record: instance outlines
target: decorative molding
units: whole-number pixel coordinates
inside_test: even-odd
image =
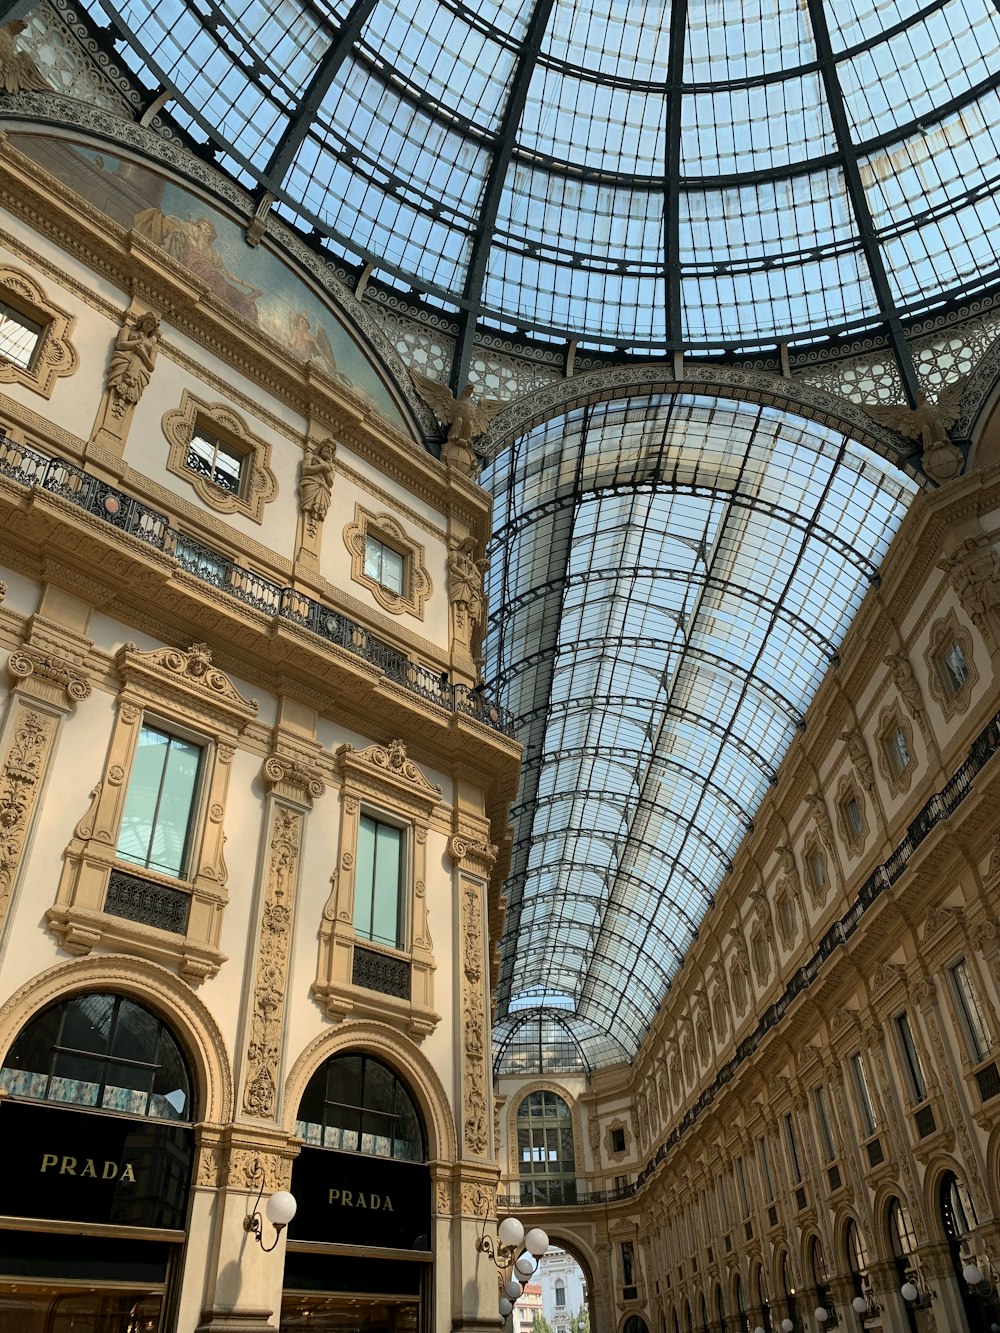
[[[369,589],[379,606],[393,614],[409,613],[420,619],[424,618],[424,605],[432,591],[432,583],[426,566],[424,547],[409,537],[395,516],[389,513],[373,514],[355,502],[354,520],[344,528],[344,541],[352,560],[351,580]],[[370,536],[400,555],[403,561],[402,590],[397,593],[365,573],[366,542]]]
[[[16,700],[10,730],[10,740],[0,767],[0,929],[7,913],[32,817],[40,791],[57,724],[56,717]]]
[[[267,789],[287,798],[297,800],[310,807],[315,800],[323,796],[326,789],[324,781],[314,767],[294,757],[276,751],[269,755],[262,766],[261,777]]]
[[[884,657],[884,663],[888,666],[897,690],[911,716],[916,722],[925,741],[930,740],[930,732],[922,693],[909,659],[902,653],[890,653]]]
[[[79,356],[70,338],[76,322],[75,318],[48,299],[34,277],[20,269],[0,264],[0,297],[21,313],[42,326],[42,334],[26,369],[5,358],[0,359],[0,383],[21,384],[47,399],[52,397],[57,379],[73,375],[79,369]]]
[[[482,886],[465,880],[462,889],[461,909],[462,933],[463,1084],[464,1096],[463,1143],[466,1152],[479,1157],[491,1156],[490,1147],[485,1027],[486,1007],[483,979],[484,965],[484,948]]]
[[[479,547],[474,537],[449,539],[448,570],[448,593],[452,616],[451,633],[453,650],[471,654],[478,645],[482,629],[485,609],[483,593],[484,576],[488,566],[488,560],[475,558]]]
[[[939,561],[937,567],[946,573],[963,609],[982,636],[988,650],[992,653],[1000,643],[1000,623],[997,618],[1000,607],[1000,557],[987,535],[966,538],[952,554]]]
[[[909,791],[916,768],[913,741],[913,729],[911,723],[903,715],[898,702],[894,701],[880,711],[877,727],[877,739],[876,743],[879,769],[888,786],[891,795],[897,796]],[[897,733],[901,735],[909,758],[904,766],[898,768],[892,756],[897,753],[892,746]]]
[[[274,808],[256,963],[256,975],[246,1057],[246,1070],[243,1111],[254,1118],[271,1119],[275,1118],[281,1045],[280,1035],[284,1016],[291,934],[304,815],[300,812],[276,803]]]
[[[241,416],[224,403],[207,404],[185,388],[179,408],[168,411],[162,419],[162,428],[169,445],[166,469],[191,486],[206,505],[221,513],[241,513],[258,523],[262,523],[264,506],[278,495],[278,479],[270,467],[271,445],[252,433]],[[246,474],[241,467],[239,492],[229,492],[187,466],[188,453],[196,428],[203,423],[204,428],[230,442],[247,462]]]
[[[440,785],[430,783],[418,766],[408,758],[405,745],[399,740],[393,740],[384,745],[374,744],[359,750],[349,744],[341,745],[334,754],[342,770],[351,770],[388,785],[397,792],[402,789],[408,797],[423,806],[429,804],[432,809],[441,799],[442,791]]]
[[[47,653],[31,646],[25,646],[11,653],[7,661],[7,671],[15,685],[21,685],[28,692],[53,705],[69,707],[90,697],[92,687],[86,676],[67,660],[53,653]]]
[[[212,666],[212,649],[205,643],[193,643],[188,650],[166,647],[143,652],[132,642],[127,642],[115,655],[115,665],[125,685],[149,688],[168,688],[172,693],[179,689],[214,713],[223,714],[239,730],[258,715],[259,705],[257,700],[248,699],[241,695],[227,674]]]
[[[158,316],[149,311],[136,315],[127,315],[116,339],[106,379],[106,386],[92,434],[93,442],[106,448],[114,455],[120,457],[123,453],[135,408],[148,385],[154,369],[161,335]]]
[[[966,711],[970,705],[974,688],[979,680],[979,672],[975,662],[972,637],[967,628],[960,623],[954,610],[949,610],[946,615],[933,622],[929,630],[927,647],[924,654],[931,694],[941,708],[946,720]],[[944,673],[943,657],[953,643],[958,643],[968,669],[967,679],[956,692],[952,690]]]
[[[899,964],[895,964],[880,960],[875,966],[872,976],[872,993],[876,994],[897,982],[905,982],[905,968]]]

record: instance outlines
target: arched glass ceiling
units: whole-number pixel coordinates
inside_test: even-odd
[[[490,462],[481,480],[496,498],[488,580],[490,613],[486,672],[511,710],[525,751],[521,787],[512,812],[514,838],[498,997],[500,1022],[532,1008],[557,1010],[594,1067],[635,1053],[873,577],[917,487],[887,461],[832,429],[769,408],[687,394],[663,393],[580,407],[533,429]]]
[[[173,92],[166,109],[182,127],[217,146],[220,162],[245,183],[274,195],[285,215],[330,238],[339,256],[375,262],[375,272],[462,311],[458,362],[467,362],[470,331],[481,316],[543,334],[641,350],[749,348],[874,330],[890,337],[905,364],[900,321],[996,282],[1000,143],[1000,14],[989,0],[475,0],[84,0],[93,17],[125,35],[124,57],[147,83]]]
[[[512,1011],[494,1027],[494,1076],[511,1075],[589,1073],[591,1062],[580,1043],[583,1039],[591,1053],[598,1052],[603,1055],[603,1063],[618,1063],[627,1057],[613,1037],[595,1028],[589,1028],[572,1014],[564,1014],[555,1009],[531,1009],[521,1012]]]

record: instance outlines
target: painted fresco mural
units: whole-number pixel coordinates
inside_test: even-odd
[[[239,225],[196,194],[140,164],[60,138],[11,132],[9,138],[15,147],[65,183],[116,222],[147,237],[202,281],[222,303],[304,361],[311,361],[361,395],[373,409],[398,428],[413,434],[370,358],[340,320],[294,272],[264,245],[249,248]]]

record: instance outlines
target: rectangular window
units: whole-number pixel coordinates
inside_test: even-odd
[[[964,1036],[971,1056],[974,1061],[984,1060],[990,1047],[990,1040],[979,999],[973,984],[966,961],[962,958],[950,971]]]
[[[926,1083],[907,1013],[905,1011],[896,1016],[894,1022],[903,1066],[907,1081],[911,1102],[920,1102],[926,1098]]]
[[[761,1136],[758,1140],[758,1157],[762,1183],[766,1202],[773,1202],[774,1196],[774,1190],[768,1146],[765,1137]]]
[[[393,593],[402,594],[404,589],[405,556],[367,533],[365,537],[364,574]]]
[[[852,795],[847,798],[842,807],[850,841],[857,839],[861,835],[863,827],[863,821],[860,806],[856,797]]]
[[[750,1214],[750,1202],[745,1171],[744,1158],[741,1156],[735,1159],[735,1172],[741,1208],[741,1215],[745,1220]]]
[[[230,494],[241,495],[243,490],[244,471],[248,456],[236,447],[196,425],[189,444],[186,459],[187,468],[211,481]]]
[[[727,1232],[731,1230],[731,1225],[724,1178],[721,1173],[716,1179],[716,1186],[720,1217],[723,1232]]]
[[[801,1183],[802,1177],[800,1161],[794,1122],[792,1114],[788,1113],[784,1118],[786,1140],[789,1162],[793,1180],[796,1184]]]
[[[4,302],[0,300],[0,359],[10,362],[23,370],[29,370],[43,334],[45,325],[31,319]]]
[[[885,738],[884,749],[890,770],[895,777],[901,776],[911,764],[911,756],[904,733],[899,727],[895,727]]]
[[[179,878],[184,876],[189,845],[194,819],[198,779],[203,749],[198,744],[169,733],[157,726],[143,722],[129,780],[116,854],[119,858],[140,866]]]
[[[939,657],[940,676],[950,697],[957,695],[969,679],[969,668],[963,651],[959,642],[954,639]]]
[[[836,1156],[836,1147],[833,1136],[825,1087],[818,1084],[813,1090],[813,1100],[820,1137],[820,1143],[824,1164],[832,1161]]]
[[[869,1137],[875,1133],[877,1125],[875,1110],[863,1058],[860,1051],[851,1056],[850,1061],[863,1137]]]
[[[402,923],[401,900],[403,850],[403,830],[363,814],[359,823],[355,878],[354,927],[360,937],[395,948],[402,948]]]
[[[809,852],[807,860],[808,871],[814,888],[819,891],[825,887],[826,881],[825,863],[822,853],[817,847]]]
[[[566,1294],[565,1287],[559,1283],[557,1283],[555,1289],[555,1303],[557,1307],[565,1307],[566,1303]]]
[[[634,1252],[632,1242],[622,1242],[620,1247],[623,1281],[623,1286],[630,1287],[635,1285]]]
[[[610,1133],[611,1143],[611,1149],[613,1153],[623,1153],[625,1150],[625,1137],[624,1128],[616,1127],[611,1129]]]

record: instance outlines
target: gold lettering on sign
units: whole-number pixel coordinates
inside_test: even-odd
[[[342,1190],[334,1187],[328,1190],[328,1205],[375,1211],[395,1212],[389,1195],[383,1196],[374,1193],[366,1194],[360,1191]]]
[[[119,1164],[111,1159],[100,1163],[91,1158],[78,1158],[72,1155],[53,1153],[43,1153],[39,1173],[44,1174],[51,1170],[62,1176],[68,1176],[79,1179],[85,1178],[128,1181],[136,1181],[132,1162],[126,1162],[119,1176]]]

